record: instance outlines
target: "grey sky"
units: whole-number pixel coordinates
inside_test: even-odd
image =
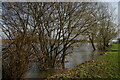
[[[89,1],[94,2],[94,1],[97,2],[110,2],[111,7],[112,7],[111,10],[113,9],[112,8],[117,8],[116,9],[114,12],[114,16],[116,16],[115,24],[116,23],[118,23],[118,3],[120,0],[72,0],[74,3],[74,1],[81,2],[79,1],[87,2],[91,2]],[[50,1],[48,2],[53,1],[60,1],[65,2],[63,1],[68,2],[70,1],[71,3],[71,0],[2,0],[3,3],[4,1],[8,2],[12,2],[10,1],[14,2],[18,1],[16,2],[20,2],[23,1],[21,2],[27,1],[32,2],[30,1],[34,2],[33,1],[35,2],[36,1],[40,2],[38,1]],[[1,25],[0,27],[0,36],[1,34],[2,35]],[[1,16],[1,13],[2,9],[0,8],[0,14]],[[1,2],[0,3],[0,7],[1,7]],[[0,41],[1,39],[1,35],[0,37]],[[0,17],[0,18],[1,18],[2,17]],[[0,1],[1,1],[1,0],[0,0]]]

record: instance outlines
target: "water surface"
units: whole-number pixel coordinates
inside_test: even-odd
[[[73,51],[74,52],[66,56],[65,62],[66,60],[65,67],[65,68],[69,68],[67,69],[73,68],[78,65],[80,65],[80,64],[85,62],[86,61],[90,60],[94,57],[97,56],[97,51],[94,51],[93,53],[93,49],[90,43],[86,43],[82,44],[78,43],[72,48],[69,48],[68,51],[69,52]],[[39,71],[39,70],[36,64],[31,64],[33,65],[29,71],[27,72],[26,77],[29,78],[45,78],[52,75],[57,74],[62,72],[62,70],[58,69],[51,69],[44,71]]]

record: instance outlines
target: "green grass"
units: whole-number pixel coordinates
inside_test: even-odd
[[[120,44],[112,44],[110,48],[109,47],[108,51],[105,52],[107,53],[118,53],[119,48]]]
[[[117,71],[119,71],[118,68],[119,70],[118,61],[118,47],[120,47],[120,43],[119,45],[117,44],[112,44],[112,45],[108,50],[107,52],[104,52],[109,54],[106,54],[98,56],[93,60],[80,65],[79,66],[64,72],[64,73],[52,76],[51,78],[120,78],[120,73]]]
[[[95,59],[94,62],[90,62],[83,65],[85,67],[81,67],[81,69],[78,68],[79,70],[77,74],[73,74],[75,75],[72,77],[84,78],[111,78],[109,77],[114,78],[120,78],[120,75],[118,71],[119,66],[118,65],[118,54],[116,53],[108,53],[110,54],[102,55],[100,56]],[[78,76],[79,75],[81,76]]]
[[[112,44],[110,48],[108,49],[109,51],[114,50],[118,50],[120,48],[118,48],[120,45],[120,44]]]

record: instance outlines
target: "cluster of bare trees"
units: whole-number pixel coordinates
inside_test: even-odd
[[[81,35],[87,35],[89,38],[92,44],[94,49],[95,49],[94,43],[97,39],[98,46],[104,45],[107,46],[109,42],[109,40],[111,40],[114,35],[113,33],[115,33],[114,27],[114,23],[112,23],[111,16],[107,10],[101,10],[105,8],[101,7],[98,3],[71,2],[63,3],[62,2],[56,3],[44,3],[42,2],[38,3],[36,2],[32,3],[28,2],[26,3],[3,3],[3,24],[2,31],[3,29],[5,39],[8,39],[9,41],[10,42],[6,43],[5,47],[3,50],[3,77],[16,77],[18,78],[22,76],[28,69],[31,62],[37,62],[39,65],[40,69],[54,68],[58,65],[62,65],[62,68],[64,68],[64,63],[66,55],[68,55],[67,49],[71,47],[76,41],[79,37]],[[104,6],[106,5],[101,5]]]
[[[99,50],[106,50],[106,49],[109,45],[111,39],[115,38],[117,35],[117,26],[118,26],[117,24],[113,22],[116,18],[113,12],[115,9],[112,10],[112,11],[107,7],[109,6],[105,4],[107,3],[101,3],[103,4],[99,3],[99,8],[96,9],[98,9],[95,15],[95,13],[93,14],[97,17],[92,19],[102,19],[99,21],[97,20],[97,23],[95,25],[91,26],[91,29],[90,27],[87,33],[89,39],[92,45],[94,50],[96,50],[97,47]],[[94,43],[97,43],[97,45],[96,47]]]

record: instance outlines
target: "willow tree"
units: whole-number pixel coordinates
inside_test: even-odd
[[[94,3],[85,3],[81,2],[75,3],[77,2],[63,3],[61,2],[57,3],[53,2],[55,3],[39,2],[41,3],[36,2],[32,3],[28,2],[26,3],[3,3],[3,26],[2,28],[5,36],[9,41],[3,50],[3,66],[4,76],[7,77],[7,76],[14,77],[21,77],[26,71],[30,63],[37,63],[42,70],[49,68],[54,68],[58,65],[61,64],[63,69],[64,67],[65,57],[69,54],[68,49],[69,48],[75,43],[76,43],[76,40],[80,39],[79,37],[89,31],[92,26],[94,26],[104,18],[104,16],[102,17],[95,15],[97,11],[97,10],[92,7],[93,4],[97,5]],[[93,16],[91,18],[90,14],[91,15]]]
[[[91,19],[91,21],[96,22],[94,25],[90,26],[90,28],[86,31],[85,35],[87,35],[92,45],[94,51],[95,50],[98,48],[100,50],[105,50],[108,46],[108,45],[113,38],[116,37],[116,32],[117,24],[114,23],[115,18],[115,14],[114,16],[113,13],[108,6],[108,3],[96,3],[91,6],[91,11],[95,11],[90,15],[89,16]],[[96,43],[97,43],[97,45],[93,44]]]
[[[43,63],[44,63],[43,67],[55,67],[55,65],[58,65],[58,62],[61,62],[64,69],[64,64],[65,56],[69,54],[67,51],[67,50],[72,44],[76,43],[75,41],[78,37],[80,35],[87,30],[89,26],[95,24],[93,23],[92,23],[88,25],[86,24],[90,22],[90,19],[85,16],[90,15],[88,14],[92,13],[92,11],[90,12],[88,8],[89,3],[30,3],[31,7],[30,5],[31,13],[29,14],[33,14],[31,16],[34,23],[30,24],[33,25],[32,28],[33,29],[34,29],[34,36],[35,34],[37,38],[37,42],[41,44],[39,45],[32,45],[35,47],[33,47],[36,53],[36,54],[39,52],[40,55],[37,55],[38,60],[39,61],[41,61],[41,55],[43,58]],[[36,50],[40,50],[41,51],[36,52]],[[37,47],[38,46],[40,47]],[[38,49],[39,48],[41,49]]]
[[[28,19],[29,21],[29,15],[24,13],[24,16],[22,11],[18,11],[17,9],[21,9],[19,8],[25,9],[29,6],[26,5],[26,3],[3,3],[2,14],[3,23],[2,30],[4,34],[4,39],[10,40],[9,41],[8,43],[4,43],[3,45],[2,54],[2,63],[3,61],[2,68],[2,72],[3,78],[21,78],[28,69],[29,64],[32,51],[31,47],[33,47],[28,43],[31,43],[31,39],[29,33],[27,33]],[[28,12],[28,9],[27,10]]]
[[[113,21],[116,20],[115,16],[113,12],[114,11],[109,10],[111,9],[109,8],[107,2],[106,4],[102,3],[100,5],[99,3],[100,9],[98,12],[99,12],[99,17],[106,17],[102,20],[98,22],[100,23],[97,24],[97,31],[96,29],[97,32],[96,37],[96,41],[99,41],[97,43],[98,49],[102,50],[106,50],[107,46],[108,47],[111,40],[116,37],[117,31],[117,24]]]

